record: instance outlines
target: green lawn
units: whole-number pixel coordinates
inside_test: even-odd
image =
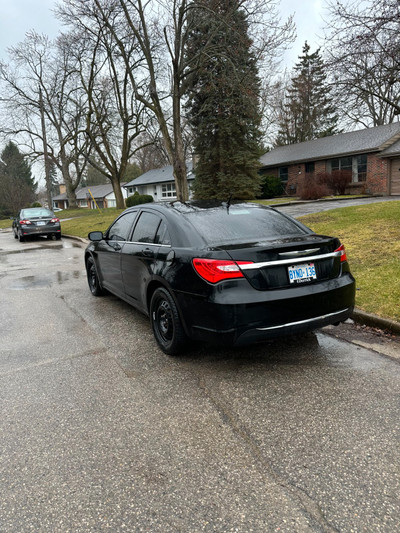
[[[382,317],[389,318],[400,321],[400,202],[393,201],[354,207],[341,208],[303,217],[300,220],[315,231],[319,233],[338,236],[346,247],[351,269],[357,281],[356,306],[364,311],[373,313]]]

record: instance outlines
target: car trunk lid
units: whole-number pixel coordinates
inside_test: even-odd
[[[225,250],[234,261],[252,261],[252,264],[241,266],[242,272],[254,288],[260,290],[283,288],[297,285],[303,283],[313,283],[323,280],[332,279],[340,275],[341,269],[341,253],[337,251],[340,244],[339,239],[312,234],[295,237],[283,238],[262,242],[233,245],[218,246],[219,248]]]

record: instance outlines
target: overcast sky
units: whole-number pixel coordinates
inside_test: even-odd
[[[52,12],[56,0],[0,0],[0,56],[4,61],[7,56],[6,49],[15,45],[24,40],[26,33],[33,29],[37,32],[46,34],[51,38],[56,36],[60,27]],[[294,12],[298,37],[291,50],[285,57],[288,68],[292,67],[301,53],[305,40],[311,45],[311,51],[315,51],[317,43],[317,33],[321,34],[322,20],[321,16],[323,0],[281,0],[281,10],[283,19]]]

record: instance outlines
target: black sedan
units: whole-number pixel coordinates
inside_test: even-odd
[[[189,339],[228,344],[243,344],[310,330],[346,320],[353,313],[355,292],[355,281],[350,271],[344,247],[337,238],[316,234],[297,221],[271,208],[255,204],[223,204],[206,205],[174,202],[140,205],[128,209],[118,217],[105,233],[97,231],[89,233],[90,242],[84,254],[89,286],[93,295],[99,296],[106,290],[123,299],[150,317],[156,341],[166,354],[178,354]]]
[[[22,209],[18,215],[13,221],[12,226],[15,238],[22,242],[28,237],[33,235],[40,236],[47,236],[48,238],[59,239],[61,238],[61,227],[59,218],[55,216],[53,212],[45,208],[40,207],[38,208],[30,208]]]

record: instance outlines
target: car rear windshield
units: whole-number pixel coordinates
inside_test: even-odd
[[[202,237],[210,244],[214,245],[226,243],[255,242],[296,235],[304,235],[307,231],[280,213],[271,209],[253,207],[233,206],[229,208],[202,209],[191,212],[186,212],[185,214]]]
[[[53,214],[50,210],[43,208],[34,208],[30,209],[27,209],[23,210],[22,215],[25,218],[44,217],[48,216],[49,217],[53,216]]]

